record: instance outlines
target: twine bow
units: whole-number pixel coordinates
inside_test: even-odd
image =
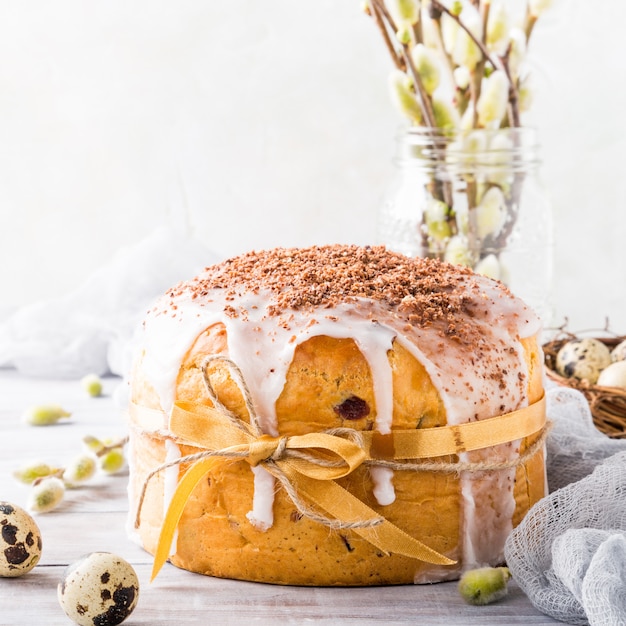
[[[139,501],[135,526],[139,526],[142,505],[148,483],[155,474],[166,468],[183,463],[192,463],[178,483],[162,525],[153,564],[152,579],[156,576],[168,557],[173,536],[185,506],[193,490],[203,477],[224,460],[246,460],[253,468],[260,465],[279,481],[300,513],[313,520],[335,529],[351,529],[386,554],[394,553],[434,564],[451,565],[456,563],[405,532],[380,515],[336,482],[363,464],[388,466],[394,469],[418,471],[451,471],[497,469],[516,466],[537,451],[545,439],[545,404],[543,400],[518,411],[486,420],[447,427],[397,431],[385,436],[372,432],[363,432],[345,428],[294,436],[273,437],[261,432],[248,388],[241,372],[234,362],[223,356],[212,356],[203,363],[203,370],[206,388],[214,406],[178,401],[173,407],[169,426],[179,443],[201,448],[200,452],[157,467],[146,478]],[[413,461],[488,447],[526,437],[543,429],[543,435],[516,460],[493,464],[466,464],[438,462],[417,463]],[[207,374],[207,367],[214,359],[226,362],[240,385],[250,417],[250,424],[241,420],[224,406],[217,397]],[[131,410],[141,412],[143,408],[134,406]]]

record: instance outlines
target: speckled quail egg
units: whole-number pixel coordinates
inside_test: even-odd
[[[611,358],[613,362],[626,361],[626,339],[614,347],[611,353]]]
[[[601,371],[611,363],[611,354],[605,344],[596,339],[590,338],[568,341],[558,352],[556,360],[556,368],[558,373],[568,378],[572,377],[581,380],[585,380],[590,384],[595,384]]]
[[[58,584],[58,599],[67,616],[80,626],[112,626],[122,623],[133,611],[137,603],[139,592],[139,583],[135,570],[125,559],[108,552],[95,552],[84,556],[66,569],[63,580]]]
[[[626,360],[622,360],[613,363],[604,369],[601,373],[598,379],[597,384],[601,386],[614,387],[620,387],[626,389]]]
[[[18,577],[28,572],[35,567],[41,557],[42,545],[41,533],[35,521],[25,510],[8,502],[0,501],[0,577]]]

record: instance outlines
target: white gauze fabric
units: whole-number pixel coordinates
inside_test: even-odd
[[[626,625],[626,474],[626,440],[610,439],[595,428],[587,401],[579,391],[563,388],[552,388],[547,391],[547,413],[554,426],[547,443],[547,466],[550,494],[536,504],[509,537],[505,546],[505,558],[512,575],[536,608],[556,619],[572,624],[589,624],[593,626]]]
[[[547,416],[551,420],[553,428],[547,441],[547,469],[549,488],[552,491],[583,478],[591,473],[598,464],[613,454],[626,449],[626,440],[612,439],[606,436],[595,427],[588,402],[583,394],[576,390],[554,385],[550,388],[547,382]]]
[[[184,233],[168,228],[160,228],[137,244],[121,249],[105,264],[74,290],[58,298],[35,303],[18,310],[0,326],[0,367],[13,367],[25,375],[58,378],[77,378],[89,373],[126,375],[130,360],[131,341],[136,328],[155,299],[179,281],[192,277],[217,260],[216,255]]]

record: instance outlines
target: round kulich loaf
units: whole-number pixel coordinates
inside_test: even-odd
[[[249,253],[206,269],[200,276],[169,291],[148,314],[131,381],[130,499],[133,516],[148,473],[159,465],[199,451],[196,447],[179,443],[168,430],[168,419],[173,403],[187,401],[211,405],[202,371],[207,355],[226,355],[240,366],[264,431],[271,435],[299,435],[343,426],[362,431],[430,428],[489,418],[527,406],[543,397],[542,358],[537,336],[540,326],[535,314],[498,282],[475,275],[465,268],[423,259],[409,259],[380,247],[328,246]],[[454,565],[435,565],[395,554],[385,554],[350,529],[333,530],[301,513],[282,487],[243,460],[219,462],[197,485],[184,509],[169,558],[178,567],[213,576],[294,585],[373,585],[432,582],[454,579],[466,568],[502,562],[504,539],[535,502],[545,495],[544,451],[541,445],[535,453],[506,469],[462,472],[379,470],[363,465],[337,482],[386,519],[440,553],[458,562]],[[177,483],[189,465],[185,462],[160,472],[148,481],[137,532],[141,545],[154,554],[165,510]],[[250,421],[242,390],[224,361],[210,362],[207,375],[220,401],[243,421]],[[540,434],[517,441],[435,460],[466,463],[516,461]]]

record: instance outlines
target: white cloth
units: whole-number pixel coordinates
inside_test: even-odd
[[[589,405],[584,395],[579,391],[554,385],[547,392],[547,414],[552,423],[553,427],[547,442],[547,468],[549,488],[552,491],[588,476],[598,464],[613,454],[626,449],[626,440],[612,439],[606,436],[595,427]]]
[[[626,440],[610,439],[595,428],[587,401],[579,391],[555,387],[547,392],[547,413],[554,426],[547,443],[547,472],[551,493],[536,504],[509,537],[505,546],[505,559],[513,577],[538,609],[556,619],[572,624],[589,624],[593,626],[626,626]]]
[[[217,260],[217,256],[197,241],[180,232],[162,227],[137,244],[119,250],[108,263],[97,270],[81,285],[71,292],[61,297],[36,303],[18,310],[0,326],[0,367],[14,367],[24,375],[57,378],[78,378],[88,373],[126,375],[129,367],[132,338],[136,329],[154,300],[181,280],[191,278],[204,268]]]

